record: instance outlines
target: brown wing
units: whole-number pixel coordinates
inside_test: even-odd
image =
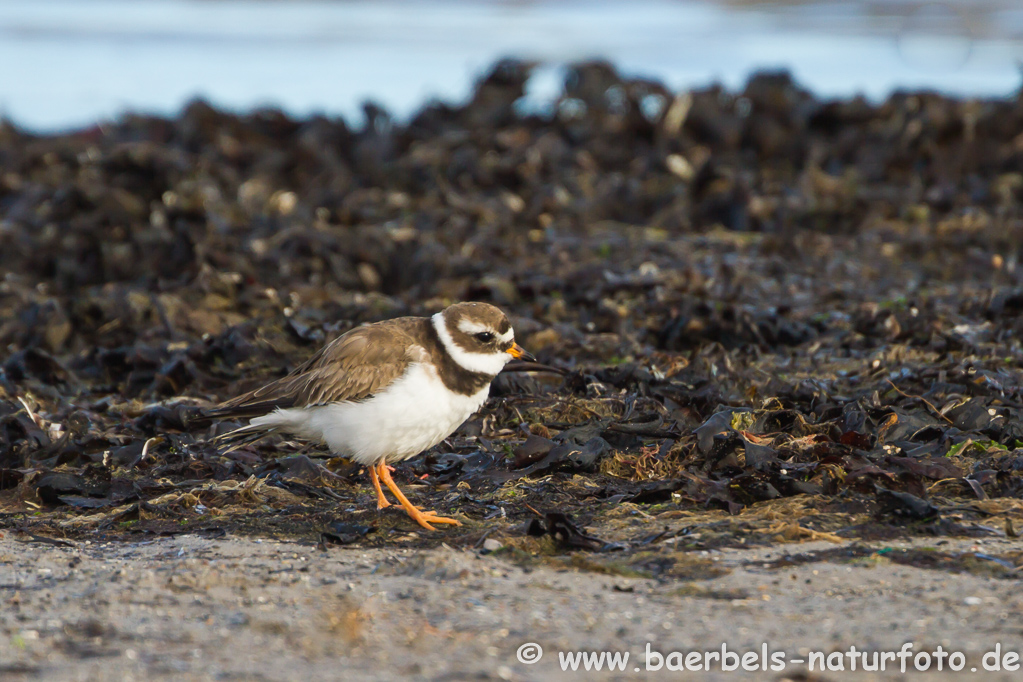
[[[381,391],[403,374],[412,362],[424,359],[426,353],[418,343],[415,333],[416,318],[401,318],[356,328],[340,336],[286,376],[256,390],[228,401],[206,413],[211,417],[235,417],[239,418],[260,416],[277,408],[302,407],[342,401],[357,401]]]

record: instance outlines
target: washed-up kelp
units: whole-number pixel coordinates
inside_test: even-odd
[[[365,472],[317,445],[278,438],[224,452],[210,439],[235,425],[204,421],[202,409],[285,373],[326,341],[362,323],[405,314],[429,314],[456,300],[488,300],[510,312],[519,340],[544,366],[519,366],[497,379],[489,405],[452,438],[396,472],[429,507],[467,522],[444,539],[474,545],[491,533],[530,539],[527,527],[559,518],[551,551],[604,547],[703,547],[725,543],[843,539],[913,533],[1014,535],[1023,493],[1021,220],[1023,100],[955,100],[928,93],[898,93],[876,106],[861,99],[821,100],[782,74],[755,74],[740,93],[716,87],[678,94],[651,80],[622,78],[608,63],[577,64],[548,111],[520,106],[531,65],[508,60],[493,67],[465,105],[429,104],[405,122],[370,104],[361,127],[323,116],[297,121],[271,109],[236,116],[196,101],[172,119],[136,115],[64,135],[40,136],[0,124],[0,524],[36,534],[127,536],[204,530],[296,535],[328,545],[390,542],[412,530],[399,516],[371,510]]]

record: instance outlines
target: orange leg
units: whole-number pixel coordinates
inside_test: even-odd
[[[391,502],[387,501],[383,493],[377,471],[377,465],[371,465],[368,469],[371,480],[377,496],[377,502],[378,510],[391,506]]]
[[[377,467],[377,475],[395,496],[412,519],[425,529],[435,530],[429,523],[436,523],[462,525],[458,520],[438,516],[432,511],[422,511],[415,507],[400,490],[390,476],[389,468],[382,462]]]

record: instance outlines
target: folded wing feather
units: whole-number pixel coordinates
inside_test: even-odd
[[[344,401],[359,401],[379,392],[405,373],[411,363],[425,360],[427,354],[416,342],[413,325],[419,321],[414,318],[399,318],[353,329],[331,342],[286,376],[248,393],[223,403],[206,413],[211,418],[249,418],[264,415],[278,408],[305,407]]]

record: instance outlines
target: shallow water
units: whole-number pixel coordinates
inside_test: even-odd
[[[677,89],[705,86],[715,81],[738,88],[755,68],[789,68],[799,81],[821,95],[865,94],[877,100],[897,88],[928,88],[969,96],[1005,95],[1019,88],[1023,47],[1023,4],[1009,0],[937,3],[899,1],[774,3],[637,0],[633,2],[418,2],[398,0],[336,2],[228,0],[35,0],[31,2],[0,1],[0,62],[8,66],[0,83],[0,112],[20,125],[41,131],[89,125],[131,110],[171,114],[190,98],[203,95],[217,105],[237,110],[274,104],[297,116],[317,112],[359,118],[359,103],[370,97],[399,115],[407,115],[432,96],[454,101],[465,97],[473,80],[497,58],[512,55],[547,62],[530,84],[530,98],[540,104],[559,89],[559,63],[596,56],[610,59],[626,73],[658,78]]]

